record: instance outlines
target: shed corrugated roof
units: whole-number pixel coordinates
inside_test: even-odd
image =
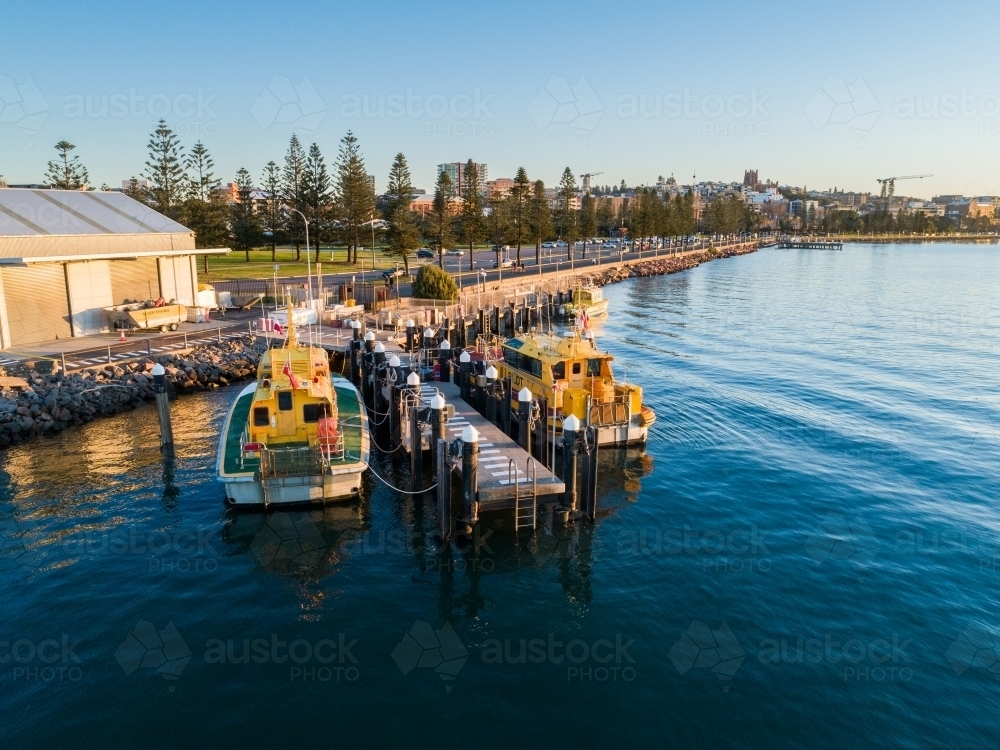
[[[6,188],[0,190],[0,237],[27,237],[71,235],[164,234],[190,233],[189,229],[122,193],[102,191],[46,190]]]

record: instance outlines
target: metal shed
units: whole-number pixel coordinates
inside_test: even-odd
[[[197,255],[228,253],[227,248],[195,249],[194,232],[139,202],[117,192],[0,188],[0,348],[107,331],[107,323],[101,308],[126,301],[162,298],[191,306],[197,298]]]

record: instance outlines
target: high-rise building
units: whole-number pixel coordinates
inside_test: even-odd
[[[454,187],[455,193],[460,197],[464,195],[467,188],[467,180],[464,175],[465,169],[465,163],[461,162],[439,164],[437,170],[438,175],[445,171],[448,174]],[[487,195],[488,166],[483,163],[474,163],[477,170],[477,188],[479,193],[483,195]]]

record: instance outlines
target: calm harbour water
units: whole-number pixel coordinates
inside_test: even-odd
[[[235,388],[175,402],[176,463],[165,464],[156,448],[155,413],[149,407],[0,455],[0,739],[4,747],[288,746],[301,741],[406,747],[511,746],[913,747],[994,745],[1000,728],[995,706],[1000,690],[1000,395],[997,247],[988,245],[848,246],[841,252],[771,249],[664,277],[633,280],[607,288],[613,315],[598,327],[598,343],[617,355],[617,373],[642,384],[658,418],[646,452],[606,451],[600,463],[602,517],[569,533],[544,528],[514,536],[508,519],[486,520],[477,544],[464,550],[435,548],[433,504],[401,497],[370,478],[361,503],[270,516],[226,512],[213,470],[217,430]],[[377,471],[401,484],[406,477],[381,458]]]

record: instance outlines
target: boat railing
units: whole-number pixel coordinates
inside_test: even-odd
[[[629,407],[626,397],[616,397],[610,402],[591,402],[589,418],[589,424],[600,427],[628,424],[630,420]]]
[[[303,446],[272,448],[262,447],[260,451],[260,460],[259,471],[262,479],[283,478],[323,474],[327,464],[323,452],[318,445],[307,445]]]
[[[324,464],[327,465],[332,461],[344,458],[345,452],[345,440],[343,432],[339,432],[334,440],[324,439],[317,438],[315,444],[324,460]]]

